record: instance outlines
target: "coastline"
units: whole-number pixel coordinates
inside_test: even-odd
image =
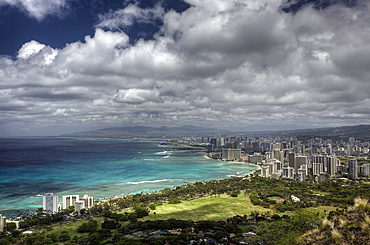
[[[247,175],[256,171],[255,167],[248,169],[248,165],[228,164],[220,164],[209,157],[209,162],[204,158],[202,152],[188,154],[192,151],[174,150],[169,150],[166,155],[162,154],[165,146],[159,144],[159,140],[142,141],[99,139],[85,139],[51,137],[47,138],[2,139],[7,148],[7,157],[19,156],[19,151],[14,151],[20,143],[26,146],[19,159],[11,168],[4,168],[0,170],[4,177],[0,182],[4,186],[8,187],[1,192],[0,212],[13,212],[19,210],[35,210],[42,207],[42,198],[39,194],[51,192],[60,197],[64,195],[82,195],[87,194],[97,199],[140,193],[149,193],[167,188],[173,188],[179,185],[190,184],[200,181],[227,179],[229,176],[242,174]],[[23,184],[22,179],[28,179],[27,185]],[[105,168],[105,172],[94,171]],[[20,188],[15,188],[16,184],[22,184]],[[85,171],[83,175],[78,174],[81,170]],[[42,165],[32,164],[42,162]],[[17,175],[13,174],[16,169]]]
[[[239,161],[228,161],[217,159],[212,158],[206,155],[203,156],[207,159],[208,159],[220,161],[227,162],[238,163],[245,164],[257,167],[256,171],[257,170],[260,170],[261,168],[261,166],[256,164],[247,162]]]

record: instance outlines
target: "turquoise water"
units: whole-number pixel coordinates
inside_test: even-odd
[[[36,209],[42,207],[42,197],[37,195],[50,192],[58,196],[74,194],[83,195],[87,194],[99,198],[144,192],[148,193],[165,188],[199,181],[215,179],[222,179],[232,176],[242,176],[250,174],[256,170],[255,166],[239,163],[229,163],[205,158],[204,154],[181,151],[173,151],[171,146],[163,146],[157,141],[98,140],[63,138],[32,138],[18,139],[0,139],[1,148],[0,153],[0,213],[12,210]]]

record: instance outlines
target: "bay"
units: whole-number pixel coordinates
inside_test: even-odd
[[[205,158],[204,154],[173,150],[171,146],[161,145],[161,141],[137,140],[62,138],[52,137],[48,138],[0,138],[0,213],[5,213],[17,210],[35,210],[42,207],[42,198],[39,194],[52,193],[59,196],[66,195],[88,195],[100,198],[138,193],[147,193],[166,188],[201,181],[227,178],[231,176],[244,176],[254,172],[257,168],[249,164],[225,162]]]

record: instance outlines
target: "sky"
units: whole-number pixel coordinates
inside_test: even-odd
[[[366,124],[370,123],[370,3],[366,0],[304,0],[103,0],[0,0],[0,136],[33,136],[56,135],[110,127],[129,126],[178,126],[187,125],[249,131],[330,127]]]

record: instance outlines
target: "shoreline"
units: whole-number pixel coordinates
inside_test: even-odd
[[[14,198],[9,198],[6,192],[2,193],[2,200],[0,203],[0,212],[11,212],[21,210],[35,210],[42,207],[42,197],[38,196],[43,193],[52,192],[57,196],[70,195],[78,195],[82,196],[85,194],[92,196],[97,200],[106,198],[119,197],[123,195],[133,195],[139,193],[149,193],[162,190],[168,188],[174,188],[179,185],[190,184],[200,181],[219,180],[229,178],[229,175],[238,175],[238,168],[243,168],[247,170],[243,176],[256,171],[255,167],[242,166],[234,168],[230,167],[226,163],[219,167],[219,163],[213,161],[205,162],[202,153],[190,154],[184,154],[180,151],[173,151],[169,158],[156,154],[163,150],[163,146],[159,146],[158,141],[146,141],[138,143],[134,143],[126,141],[122,142],[117,142],[106,139],[91,139],[91,141],[99,143],[89,144],[93,148],[106,149],[112,155],[97,154],[93,163],[97,166],[111,167],[106,172],[107,174],[114,169],[114,174],[108,176],[120,182],[105,181],[110,178],[103,178],[94,171],[88,171],[86,176],[90,176],[90,180],[86,177],[78,180],[78,185],[72,180],[69,185],[62,188],[58,188],[60,183],[65,183],[64,172],[52,171],[54,169],[64,169],[67,163],[71,163],[67,167],[74,172],[76,169],[92,167],[90,161],[83,160],[84,154],[79,154],[75,158],[75,144],[84,146],[86,142],[79,139],[72,138],[71,141],[65,141],[64,138],[56,138],[52,137],[52,144],[57,146],[61,145],[65,147],[67,153],[71,153],[74,158],[69,159],[64,157],[51,155],[58,164],[49,164],[48,159],[40,158],[46,163],[41,166],[25,165],[24,169],[30,168],[26,175],[30,178],[30,183],[22,189],[9,189],[15,194],[19,194]],[[51,190],[44,190],[42,184],[40,189],[29,188],[37,183],[37,177],[41,173],[43,173],[42,181],[52,181],[50,185]],[[46,141],[42,138],[35,141],[40,147],[34,148],[39,152],[45,153],[42,146],[49,144],[49,137]],[[166,170],[173,166],[183,169],[187,172],[175,171],[179,177],[173,177],[173,170],[157,172],[158,166]],[[147,166],[151,174],[147,176],[142,175],[142,171],[139,167],[135,168],[131,166],[139,166],[138,162],[142,162],[143,166]],[[111,152],[112,146],[120,146],[123,150],[126,145],[135,146],[133,149],[129,148],[129,153],[115,150]],[[117,167],[122,174],[127,173],[126,166],[130,166],[130,170],[134,173],[129,175],[117,175]],[[19,177],[12,176],[12,182],[17,183]],[[23,177],[24,171],[20,171],[18,176]],[[97,177],[96,181],[90,182],[93,177]],[[183,161],[186,165],[179,165]],[[167,162],[172,165],[164,165]],[[192,164],[187,164],[190,160]],[[6,183],[5,178],[2,183]],[[101,141],[109,143],[100,143]]]
[[[253,163],[244,162],[240,161],[228,161],[217,159],[212,158],[206,155],[204,157],[207,159],[215,160],[220,161],[227,162],[238,163],[245,164],[257,167],[257,170],[260,170],[261,168],[261,166]]]

